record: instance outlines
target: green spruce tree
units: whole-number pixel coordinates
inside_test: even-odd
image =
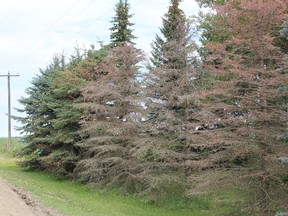
[[[116,4],[116,8],[115,9],[116,15],[113,17],[111,23],[114,25],[110,28],[111,32],[110,38],[113,44],[119,44],[127,42],[134,44],[132,41],[136,38],[132,33],[133,31],[130,27],[135,25],[128,20],[133,16],[129,13],[130,5],[127,0],[123,1],[121,0]]]
[[[52,120],[56,118],[56,113],[49,106],[53,100],[52,101],[51,88],[51,78],[56,71],[63,71],[64,67],[62,59],[64,57],[55,56],[51,64],[44,70],[40,70],[40,74],[32,80],[32,86],[26,89],[26,94],[29,96],[25,98],[23,96],[19,101],[24,108],[18,110],[18,112],[26,113],[26,117],[16,117],[15,119],[22,123],[22,126],[18,128],[22,133],[26,134],[25,140],[28,144],[23,150],[23,154],[28,154],[32,153],[41,146],[42,150],[42,155],[46,155],[50,151],[49,147],[51,143],[49,138],[53,132]]]
[[[32,87],[29,87],[26,91],[29,97],[20,99],[20,103],[25,107],[17,111],[25,113],[26,117],[21,117],[15,118],[24,125],[18,129],[27,134],[25,141],[29,144],[22,150],[24,155],[32,154],[29,160],[23,163],[24,166],[45,169],[65,175],[72,171],[74,167],[74,163],[77,158],[75,157],[78,153],[74,145],[80,138],[78,133],[80,128],[79,122],[81,115],[80,109],[74,108],[74,106],[80,96],[79,87],[83,81],[75,74],[74,70],[64,63],[64,56],[56,56],[49,67],[41,71],[40,75],[35,78],[32,83]]]
[[[191,35],[189,35],[190,27],[185,15],[183,11],[179,7],[179,3],[183,0],[171,0],[171,4],[167,12],[162,19],[163,25],[160,29],[162,36],[156,34],[156,38],[152,45],[152,53],[151,51],[152,56],[151,60],[154,66],[158,66],[162,64],[171,64],[167,67],[175,67],[179,68],[181,67],[185,67],[186,62],[188,57],[185,52],[185,48],[189,47],[189,42],[191,38]]]

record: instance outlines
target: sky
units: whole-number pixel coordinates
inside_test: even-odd
[[[97,45],[99,40],[107,44],[110,40],[110,34],[111,20],[115,13],[114,9],[116,3],[120,0],[24,0],[0,0],[0,75],[7,75],[8,71],[12,75],[19,75],[19,77],[11,77],[11,114],[17,116],[23,116],[23,114],[17,112],[14,108],[22,108],[18,101],[22,97],[27,97],[24,90],[31,86],[32,79],[39,74],[39,68],[45,69],[51,61],[53,55],[63,53],[68,57],[73,54],[76,47],[82,49],[89,49],[92,44]],[[130,21],[136,25],[133,26],[137,47],[143,50],[149,55],[151,48],[150,44],[155,39],[155,35],[159,33],[159,29],[162,25],[161,17],[166,13],[169,6],[169,0],[130,0],[130,13],[134,14]],[[7,137],[8,131],[8,102],[7,77],[0,77],[0,137]],[[199,10],[197,3],[193,0],[183,0],[180,7],[188,17],[197,14]],[[14,128],[22,125],[12,120],[12,136],[21,136],[20,132]]]

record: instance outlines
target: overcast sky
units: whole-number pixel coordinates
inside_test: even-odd
[[[68,56],[72,54],[75,47],[84,48],[89,48],[91,44],[96,44],[100,40],[108,44],[111,24],[111,17],[115,16],[114,9],[118,0],[10,0],[0,0],[0,75],[6,75],[9,70],[11,74],[18,74],[21,76],[11,78],[12,107],[17,108],[21,107],[17,100],[22,96],[25,97],[25,89],[30,86],[30,82],[39,72],[39,68],[45,68],[49,63],[54,54],[63,52]],[[138,47],[149,53],[151,44],[162,25],[161,17],[166,13],[170,0],[129,0],[131,6],[130,11],[134,15],[131,20],[134,24],[134,35],[139,38],[135,41]],[[7,79],[0,76],[0,137],[7,137],[8,130],[7,125],[8,120],[7,117]],[[197,4],[192,0],[184,0],[180,6],[184,11],[187,16],[196,15],[199,9]],[[12,136],[17,136],[21,133],[13,129]],[[12,115],[21,115],[12,108]],[[17,122],[12,121],[12,127],[19,126]]]

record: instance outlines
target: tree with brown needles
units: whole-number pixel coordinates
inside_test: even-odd
[[[84,181],[91,182],[104,183],[122,185],[129,187],[133,187],[132,181],[134,181],[133,170],[137,169],[135,160],[134,162],[129,150],[134,147],[138,133],[138,127],[141,121],[141,112],[142,108],[139,102],[139,94],[140,90],[136,79],[140,69],[137,65],[143,58],[142,53],[131,45],[118,46],[113,48],[108,51],[107,55],[97,62],[93,68],[96,70],[92,79],[82,90],[83,102],[79,107],[84,110],[84,114],[82,118],[82,123],[83,133],[89,136],[88,140],[83,144],[78,144],[84,151],[84,159],[79,162],[74,173]]]
[[[189,126],[193,120],[193,116],[198,108],[198,103],[194,100],[195,86],[194,82],[197,77],[194,52],[195,50],[195,44],[192,40],[191,24],[186,17],[184,13],[179,7],[180,0],[172,1],[163,19],[163,26],[161,29],[162,37],[156,35],[156,39],[153,44],[152,59],[153,66],[149,68],[149,72],[147,78],[146,94],[147,98],[146,105],[149,113],[145,123],[147,126],[148,141],[139,149],[138,154],[141,153],[144,161],[149,161],[161,167],[163,176],[159,175],[158,182],[165,182],[168,178],[161,178],[166,175],[170,176],[170,181],[176,181],[178,185],[185,185],[185,161],[189,158],[194,158],[195,154],[186,152],[187,146],[190,138],[187,134]]]
[[[272,33],[275,28],[280,26],[287,18],[288,7],[286,0],[232,0],[221,6],[216,4],[214,9],[218,16],[216,25],[219,29],[213,29],[213,34],[227,32],[227,39],[223,41],[210,41],[205,44],[205,49],[209,50],[209,55],[204,58],[204,68],[213,73],[214,79],[212,89],[199,92],[198,98],[201,102],[202,113],[199,113],[198,120],[208,127],[200,131],[194,130],[194,140],[190,146],[205,155],[203,162],[191,161],[190,165],[195,168],[198,164],[202,170],[219,168],[223,170],[228,170],[237,175],[239,180],[250,192],[251,196],[250,210],[255,214],[266,216],[275,214],[279,210],[287,211],[288,202],[287,169],[279,158],[286,158],[288,153],[287,142],[277,141],[277,137],[284,133],[287,126],[287,91],[288,81],[287,74],[288,62],[287,53],[283,53],[281,49],[275,45],[275,37]]]

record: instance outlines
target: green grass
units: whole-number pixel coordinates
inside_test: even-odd
[[[11,139],[11,149],[8,153],[7,148],[8,138],[0,138],[0,152],[5,153],[3,152],[7,153],[12,154],[18,151],[19,150],[25,145],[23,141],[22,142],[22,138],[18,137],[15,137]]]
[[[60,178],[47,173],[39,172],[28,172],[14,165],[6,165],[0,164],[0,176],[4,178],[13,184],[21,187],[31,192],[39,200],[45,205],[52,207],[67,216],[92,216],[130,216],[169,216],[207,215],[198,211],[194,214],[189,210],[181,210],[173,211],[166,209],[157,208],[149,205],[145,205],[139,198],[118,195],[107,193],[98,193],[94,191],[89,187]]]
[[[0,138],[0,151],[1,155],[0,160],[0,164],[6,163],[4,164],[15,164],[17,160],[20,160],[14,156],[18,153],[17,152],[26,144],[23,143],[21,138],[12,138],[11,141],[11,149],[9,152],[7,149],[8,138]]]
[[[15,163],[15,159],[8,155],[0,151],[0,176],[6,179],[12,184],[23,188],[29,191],[47,207],[52,207],[64,215],[71,216],[158,216],[206,216],[229,215],[231,208],[230,204],[235,202],[235,193],[231,190],[229,195],[222,191],[216,196],[199,196],[195,197],[190,200],[187,208],[182,209],[180,208],[172,210],[166,202],[165,208],[146,204],[140,197],[126,196],[121,196],[111,192],[100,192],[93,188],[44,172],[32,172],[19,167]]]

